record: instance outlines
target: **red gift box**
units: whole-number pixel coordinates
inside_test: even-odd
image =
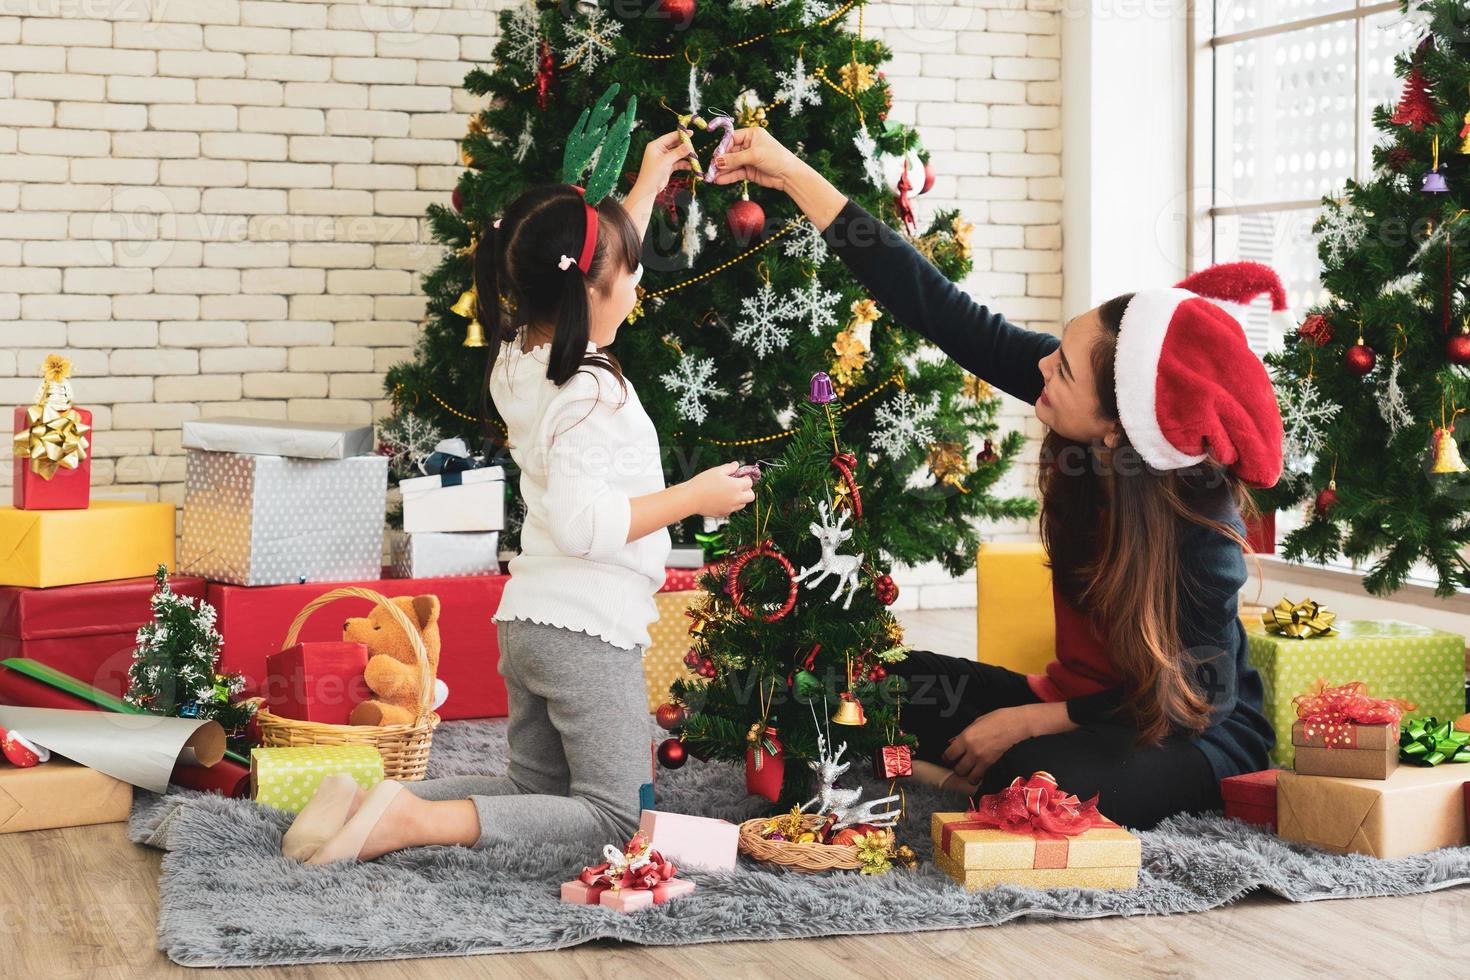
[[[905,744],[884,745],[876,749],[873,756],[873,767],[875,779],[893,779],[907,777],[913,775],[912,762],[912,748]]]
[[[1221,781],[1221,792],[1226,817],[1261,826],[1275,832],[1277,827],[1277,780],[1280,770],[1273,769],[1228,777]]]
[[[349,584],[369,589],[388,597],[434,594],[440,598],[441,653],[438,676],[448,688],[449,698],[437,712],[444,719],[506,716],[508,699],[498,669],[497,629],[492,619],[509,577],[504,575],[408,579],[387,578],[353,583],[315,583],[252,587],[209,583],[207,596],[218,612],[217,628],[224,638],[219,667],[221,673],[241,672],[248,693],[263,694],[267,657],[280,651],[290,625],[305,604],[327,591]],[[373,607],[367,600],[343,599],[331,606],[342,618],[321,614],[308,618],[297,639],[303,642],[341,641],[343,619],[367,615]]]
[[[13,486],[12,503],[17,509],[42,510],[85,509],[89,505],[90,491],[91,451],[89,447],[75,469],[58,468],[48,480],[34,470],[30,459],[19,455],[13,457]],[[14,411],[14,432],[21,433],[29,427],[27,407],[16,407]],[[79,407],[75,409],[84,425],[90,429],[92,418],[90,410]]]
[[[367,645],[357,642],[333,641],[301,643],[266,658],[265,707],[273,714],[282,717],[325,724],[348,725],[352,708],[373,696],[364,677],[368,656]]]
[[[52,666],[111,695],[122,696],[126,691],[137,629],[151,619],[150,599],[155,585],[152,576],[46,588],[0,587],[0,659],[24,657]],[[170,587],[178,594],[203,600],[207,586],[203,579],[189,576],[170,576]]]

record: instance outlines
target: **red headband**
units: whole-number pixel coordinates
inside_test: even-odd
[[[577,261],[578,266],[585,276],[590,274],[590,267],[595,251],[598,236],[599,218],[597,210],[585,201],[585,188],[578,186],[572,185],[578,192],[584,196],[584,207],[586,213],[584,239],[581,253]]]

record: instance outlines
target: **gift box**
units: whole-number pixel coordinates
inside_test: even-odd
[[[676,679],[694,680],[697,676],[683,661],[690,648],[689,627],[692,621],[684,613],[704,594],[698,590],[656,592],[654,599],[659,618],[649,626],[650,643],[644,655],[643,662],[649,712],[653,711],[670,699],[670,688]]]
[[[388,460],[381,455],[324,460],[190,450],[187,455],[180,566],[213,582],[252,585],[370,579],[380,576]]]
[[[724,820],[653,810],[643,810],[639,831],[654,849],[682,868],[709,871],[735,871],[738,849],[739,826]]]
[[[1399,760],[1399,732],[1397,724],[1351,724],[1343,726],[1335,735],[1324,728],[1299,720],[1292,727],[1291,740],[1295,749],[1294,770],[1303,775],[1335,776],[1351,778],[1384,779],[1397,768]]]
[[[1467,830],[1464,787],[1470,776],[1470,766],[1444,765],[1427,768],[1400,766],[1385,779],[1355,779],[1281,772],[1277,785],[1278,833],[1283,839],[1308,844],[1336,853],[1358,853],[1380,858],[1398,857],[1467,844]]]
[[[14,508],[29,510],[81,509],[88,508],[90,499],[91,449],[89,444],[79,452],[80,458],[72,467],[53,466],[45,458],[33,459],[21,452],[20,437],[42,428],[62,426],[71,428],[80,433],[91,433],[92,414],[88,409],[72,408],[68,417],[55,413],[44,413],[35,407],[14,409],[14,430],[17,436],[13,461],[13,480],[12,501]],[[79,439],[88,440],[90,435],[79,435]]]
[[[402,497],[402,524],[404,532],[480,532],[502,530],[504,525],[505,485],[503,467],[486,466],[478,468],[400,480],[399,487]]]
[[[341,641],[316,641],[296,644],[289,649],[267,656],[263,693],[267,709],[273,714],[281,717],[324,724],[347,725],[353,707],[373,696],[364,677],[368,656],[367,644]]]
[[[621,912],[637,911],[693,892],[695,883],[675,878],[676,864],[652,844],[648,836],[640,829],[623,849],[608,844],[603,851],[605,860],[597,865],[585,867],[575,880],[563,883],[561,887],[561,901],[574,904],[596,904]]]
[[[498,557],[499,531],[485,532],[394,532],[391,544],[392,575],[401,578],[449,577],[500,573],[500,565]]]
[[[35,830],[82,826],[126,821],[129,817],[132,800],[132,788],[129,784],[67,760],[53,757],[51,761],[27,769],[0,764],[0,834]]]
[[[366,791],[384,779],[382,757],[375,746],[355,744],[256,748],[251,751],[250,781],[252,798],[255,802],[291,812],[299,812],[313,796],[325,776],[336,773],[347,773]]]
[[[637,911],[692,893],[696,887],[694,882],[676,878],[659,884],[649,889],[626,889],[614,891],[608,885],[589,885],[577,880],[566,882],[561,885],[561,900],[566,903],[599,905],[624,913]]]
[[[304,606],[325,591],[342,586],[361,585],[389,597],[435,594],[440,598],[441,655],[437,675],[449,689],[450,697],[436,712],[444,719],[500,717],[507,713],[506,691],[498,669],[497,629],[492,620],[509,577],[501,575],[407,579],[387,578],[369,581],[248,587],[211,583],[206,596],[218,613],[216,627],[223,636],[219,672],[243,674],[248,693],[261,694],[267,656],[280,651],[290,625]],[[341,599],[332,606],[342,617],[318,615],[308,618],[297,638],[301,641],[341,641],[343,618],[366,615],[374,607],[365,599]]]
[[[0,586],[47,587],[151,576],[159,565],[174,566],[174,505],[158,502],[97,500],[84,510],[24,510],[0,506]]]
[[[1276,831],[1277,822],[1277,780],[1280,770],[1272,769],[1228,777],[1221,781],[1221,794],[1224,804],[1224,816]]]
[[[1300,639],[1268,632],[1259,621],[1246,623],[1250,663],[1259,671],[1264,687],[1264,712],[1276,731],[1277,741],[1271,755],[1273,764],[1286,769],[1294,764],[1296,752],[1291,733],[1297,716],[1292,699],[1321,680],[1333,685],[1362,680],[1374,694],[1391,696],[1415,703],[1422,714],[1455,718],[1465,710],[1465,638],[1457,634],[1401,622],[1336,619],[1337,634]]]
[[[907,777],[913,775],[912,760],[912,748],[906,744],[883,745],[874,750],[873,761],[874,777],[878,779],[894,779]]]
[[[182,446],[186,449],[242,454],[279,456],[306,459],[337,459],[374,454],[373,426],[345,426],[329,423],[292,422],[240,417],[214,418],[185,420],[182,426]]]
[[[1055,655],[1055,629],[1050,569],[1045,562],[1045,553],[1039,544],[1009,543],[985,543],[980,546],[977,557],[977,660],[1025,674],[1042,674]]]
[[[48,588],[0,587],[0,660],[21,657],[48,664],[115,696],[125,694],[137,629],[151,619],[150,600],[155,584],[152,576]],[[175,593],[202,600],[206,591],[204,579],[187,576],[172,576],[169,583]]]

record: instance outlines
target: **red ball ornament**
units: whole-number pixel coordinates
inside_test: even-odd
[[[668,20],[674,28],[679,29],[688,26],[693,19],[697,9],[697,0],[659,0],[658,9],[660,16]]]
[[[660,743],[657,752],[658,759],[661,765],[669,769],[679,769],[686,763],[688,753],[683,743],[677,738],[669,738]]]
[[[877,578],[875,582],[875,593],[880,602],[886,605],[891,605],[897,600],[899,593],[899,588],[890,575],[885,574]]]
[[[1336,489],[1335,480],[1331,480],[1327,487],[1318,494],[1314,503],[1314,510],[1316,514],[1325,516],[1338,503],[1338,495]]]
[[[765,225],[766,217],[764,210],[759,204],[744,197],[734,203],[726,212],[726,223],[732,235],[741,246],[746,246],[759,235]]]
[[[672,730],[682,724],[686,717],[686,711],[682,706],[672,703],[664,703],[657,708],[655,716],[658,725],[665,730]]]
[[[1360,342],[1348,348],[1345,355],[1344,363],[1348,370],[1359,377],[1367,374],[1373,369],[1376,359],[1376,354],[1371,347]]]
[[[1446,357],[1453,364],[1462,366],[1470,365],[1470,332],[1463,331],[1449,340],[1446,347]]]
[[[461,191],[459,187],[455,187],[452,192],[451,197],[451,201],[453,208],[457,212],[463,213],[463,199]]]

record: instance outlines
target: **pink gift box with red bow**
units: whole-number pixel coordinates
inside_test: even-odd
[[[675,878],[675,866],[652,847],[644,833],[640,830],[621,851],[615,845],[608,845],[604,850],[605,861],[597,865],[585,867],[577,879],[561,884],[561,901],[572,904],[595,904],[624,913],[638,911],[694,892],[695,884],[691,881]]]

